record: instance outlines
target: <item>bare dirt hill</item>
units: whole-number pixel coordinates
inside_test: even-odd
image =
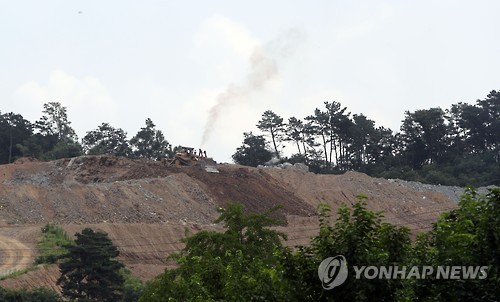
[[[75,158],[44,162],[22,161],[12,164],[0,166],[0,242],[0,267],[4,272],[29,266],[36,255],[36,242],[40,235],[40,228],[47,222],[61,224],[71,235],[87,226],[107,232],[121,253],[120,259],[141,279],[149,279],[160,273],[166,266],[165,258],[171,253],[180,250],[183,246],[181,240],[186,229],[192,233],[205,229],[222,230],[221,226],[212,223],[218,215],[217,208],[232,202],[241,202],[249,212],[261,212],[275,205],[283,206],[275,215],[286,223],[278,228],[289,235],[288,245],[307,244],[310,237],[318,232],[317,206],[321,201],[330,204],[334,211],[342,204],[349,206],[355,202],[357,193],[368,195],[367,204],[371,210],[384,211],[386,220],[397,225],[406,225],[415,232],[428,229],[441,212],[456,207],[456,202],[448,196],[430,187],[411,185],[396,181],[372,178],[360,173],[350,172],[340,175],[318,175],[299,170],[270,168],[260,169],[226,164],[216,166],[220,173],[208,173],[199,166],[189,167],[167,166],[159,162],[133,160],[109,156],[83,156]],[[40,286],[56,287],[57,269],[53,267],[44,267],[16,278],[0,281],[0,286],[33,288]],[[9,242],[21,245],[14,250],[26,253],[12,253],[8,249]]]

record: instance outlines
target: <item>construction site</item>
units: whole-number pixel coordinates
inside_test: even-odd
[[[383,220],[399,226],[407,226],[413,234],[429,230],[441,212],[455,208],[463,188],[426,185],[404,181],[373,178],[361,173],[349,172],[342,175],[319,175],[309,172],[301,166],[293,165],[254,168],[232,164],[218,164],[204,153],[184,146],[173,158],[160,161],[135,160],[112,156],[87,156],[44,162],[22,158],[14,163],[0,166],[0,276],[32,266],[37,255],[36,245],[41,236],[41,228],[48,223],[58,224],[71,236],[87,227],[106,232],[120,252],[119,259],[137,276],[143,280],[148,280],[158,275],[171,264],[165,258],[183,248],[182,237],[203,230],[223,230],[222,225],[213,223],[218,216],[217,209],[233,202],[241,203],[248,213],[261,213],[277,205],[282,206],[274,215],[283,222],[276,228],[288,235],[287,246],[307,245],[311,237],[318,234],[318,204],[327,202],[332,208],[332,214],[342,205],[351,206],[356,200],[356,195],[365,194],[368,209],[385,213]],[[0,281],[0,286],[8,288],[28,288],[46,287],[57,289],[58,268],[55,264],[35,268],[14,278],[5,278]]]

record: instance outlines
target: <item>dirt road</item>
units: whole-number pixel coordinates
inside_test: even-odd
[[[29,266],[32,262],[32,250],[18,240],[0,235],[0,277],[7,275],[15,271],[23,269]]]

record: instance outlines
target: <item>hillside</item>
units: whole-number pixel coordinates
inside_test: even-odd
[[[331,205],[334,211],[341,204],[352,205],[357,194],[366,194],[369,209],[385,212],[385,220],[397,225],[406,225],[415,232],[429,229],[440,213],[456,206],[455,196],[461,192],[460,188],[429,186],[399,181],[374,178],[355,172],[349,172],[342,175],[319,175],[294,169],[265,168],[261,169],[226,164],[216,166],[220,173],[208,173],[199,166],[189,167],[170,166],[157,162],[134,160],[109,156],[83,156],[75,158],[44,162],[21,160],[13,164],[0,165],[0,238],[0,275],[30,265],[36,254],[35,245],[43,225],[49,222],[60,224],[71,235],[87,226],[107,232],[121,253],[120,258],[138,276],[144,279],[152,278],[166,267],[165,259],[167,255],[182,248],[181,239],[187,229],[191,233],[206,229],[220,230],[222,226],[213,224],[218,208],[230,202],[241,202],[249,212],[261,212],[275,205],[283,206],[275,215],[285,222],[279,228],[289,235],[288,245],[305,244],[317,232],[318,224],[316,208],[321,201]],[[48,267],[30,272],[17,278],[0,281],[0,286],[21,287],[55,286],[57,267]]]

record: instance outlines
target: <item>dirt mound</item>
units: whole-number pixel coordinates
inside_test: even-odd
[[[386,221],[399,225],[405,225],[414,230],[422,230],[429,229],[431,225],[437,218],[441,212],[455,208],[456,204],[445,194],[428,189],[423,186],[417,189],[398,183],[389,180],[369,177],[365,174],[356,172],[348,172],[342,175],[318,175],[311,173],[297,170],[271,169],[262,169],[281,183],[297,196],[315,208],[321,202],[329,204],[335,213],[338,207],[342,205],[350,206],[357,201],[356,195],[365,195],[368,208],[374,211],[383,211]]]
[[[160,223],[180,220],[211,223],[217,215],[216,209],[230,202],[242,202],[250,212],[261,212],[274,205],[282,205],[283,209],[278,213],[283,219],[287,215],[313,215],[315,210],[287,190],[269,175],[254,169],[221,167],[220,173],[208,173],[200,167],[165,166],[158,162],[143,161],[107,156],[84,156],[71,159],[64,159],[51,162],[28,163],[20,165],[8,165],[0,166],[0,173],[3,177],[0,187],[0,222],[7,224],[17,224],[51,222],[64,224],[73,223],[98,223],[102,222],[123,223]]]
[[[183,246],[181,239],[187,229],[192,233],[202,230],[221,230],[221,226],[212,224],[218,215],[217,209],[231,202],[241,202],[249,212],[262,212],[276,205],[283,206],[275,215],[286,220],[286,224],[276,228],[288,234],[287,245],[307,244],[310,238],[318,233],[317,205],[322,201],[331,205],[334,214],[340,205],[351,206],[356,200],[356,195],[365,193],[368,208],[377,211],[384,211],[385,220],[397,225],[405,225],[415,232],[429,229],[441,212],[455,208],[456,204],[446,192],[451,190],[437,190],[421,185],[368,177],[363,173],[350,172],[340,175],[318,175],[297,169],[253,168],[226,164],[217,166],[218,173],[209,173],[200,165],[187,167],[166,165],[160,162],[135,160],[110,156],[84,156],[75,158],[44,162],[26,160],[0,166],[0,237],[21,244],[19,250],[26,251],[29,256],[17,261],[15,256],[0,248],[0,258],[14,262],[2,268],[4,271],[32,263],[41,226],[48,222],[60,224],[71,234],[88,227],[107,232],[120,251],[120,259],[138,276],[146,280],[160,273],[167,265],[165,259],[170,253],[180,250]],[[55,288],[58,271],[51,266],[28,273],[14,280],[2,280],[0,286],[33,288],[42,285]]]

